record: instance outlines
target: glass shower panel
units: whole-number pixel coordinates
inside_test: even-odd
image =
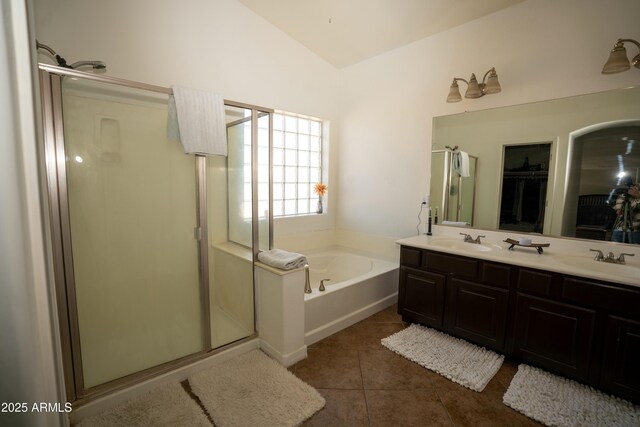
[[[212,348],[217,348],[254,334],[253,260],[252,255],[252,177],[251,173],[252,125],[251,110],[245,108],[226,106],[228,157],[212,156],[207,157],[207,212],[210,250],[209,251],[209,281],[211,336]]]
[[[444,188],[446,168],[445,168],[448,155],[444,152],[432,152],[431,169],[431,174],[430,189],[429,204],[432,209],[433,216],[437,208],[440,215],[440,219],[445,219],[444,204],[444,196],[445,192]]]
[[[454,171],[452,166],[451,155],[449,155],[449,174],[448,179],[449,187],[449,191],[447,195],[447,209],[445,213],[443,211],[442,220],[454,221],[458,221],[458,214],[460,190],[460,176],[458,172]]]
[[[266,251],[270,249],[270,242],[269,238],[270,234],[269,211],[270,189],[269,181],[270,169],[270,150],[269,146],[270,138],[270,126],[271,114],[264,112],[258,112],[258,138],[257,142],[258,148],[258,160],[257,164],[258,182],[258,216],[259,220],[258,224],[259,236],[259,250]]]
[[[473,221],[475,190],[475,181],[477,162],[477,158],[469,156],[469,172],[470,176],[461,178],[460,198],[459,201],[460,205],[459,212],[458,221],[462,221],[473,226]]]
[[[167,95],[98,82],[65,78],[63,83],[64,136],[66,157],[67,187],[75,289],[85,389],[204,350],[198,263],[198,241],[193,233],[197,223],[195,157],[184,154],[180,143],[166,139]]]
[[[252,170],[252,118],[250,109],[231,107],[227,107],[227,129],[228,151],[227,165],[228,195],[228,214],[229,240],[250,248],[252,247],[252,190],[251,186]]]

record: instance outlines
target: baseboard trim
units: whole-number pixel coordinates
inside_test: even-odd
[[[313,330],[305,333],[305,344],[308,346],[323,339],[364,319],[392,305],[397,301],[398,293],[396,292],[388,296],[362,308]]]
[[[294,351],[286,354],[283,354],[276,350],[273,346],[269,345],[266,341],[262,340],[260,342],[260,348],[267,354],[284,366],[288,367],[303,359],[307,358],[307,346],[305,345]]]

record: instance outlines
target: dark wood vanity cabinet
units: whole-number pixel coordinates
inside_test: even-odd
[[[480,268],[481,263],[477,260],[438,252],[425,251],[414,248],[402,247],[401,260],[398,310],[405,321],[422,323],[427,326],[432,326],[458,336],[499,351],[504,351],[507,320],[509,273],[496,263],[485,263],[486,267]]]
[[[640,397],[640,322],[615,316],[608,316],[606,322],[606,330],[604,344],[604,353],[601,378],[601,386],[610,391],[617,394]]]
[[[502,353],[521,361],[599,388],[640,404],[640,290],[633,287],[450,254],[402,245],[398,310],[404,321],[421,323]]]
[[[589,376],[590,358],[592,353],[596,315],[595,311],[524,294],[518,292],[516,302],[513,355],[523,360],[544,368],[581,381],[587,381]]]
[[[443,324],[444,296],[445,286],[445,275],[427,272],[408,267],[402,266],[400,270],[400,281],[403,283],[399,290],[399,311],[402,316],[425,325],[434,327],[441,328]]]
[[[500,351],[504,351],[507,320],[508,290],[485,285],[467,280],[459,279],[452,275],[447,282],[447,291],[445,325],[445,330],[452,334],[469,340],[489,348]]]

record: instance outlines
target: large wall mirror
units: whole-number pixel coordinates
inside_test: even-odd
[[[614,208],[617,196],[626,194],[630,185],[637,185],[640,178],[640,86],[552,100],[438,117],[433,118],[433,151],[455,146],[477,158],[476,187],[472,224],[474,228],[523,232],[532,231],[551,236],[629,242],[629,236],[620,240],[615,231],[618,213]],[[542,148],[549,153],[540,158],[527,153],[527,148]],[[535,218],[535,227],[528,230],[525,222],[532,223]],[[517,151],[522,154],[518,161],[514,156]],[[539,197],[534,201],[526,199],[535,195]],[[437,194],[433,187],[430,194]],[[535,204],[535,212],[530,211]]]

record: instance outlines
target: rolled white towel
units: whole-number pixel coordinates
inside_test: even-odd
[[[303,267],[307,264],[307,257],[301,254],[290,252],[279,249],[272,249],[268,251],[263,251],[258,254],[258,260],[269,266],[285,270],[290,270]]]

